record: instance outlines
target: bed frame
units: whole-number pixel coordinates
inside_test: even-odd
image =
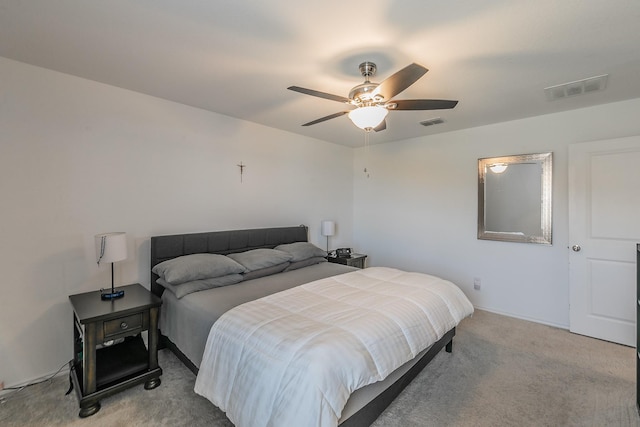
[[[261,248],[273,248],[281,244],[303,241],[308,241],[308,228],[303,225],[299,226],[221,231],[159,236],[151,237],[151,259],[150,268],[161,262],[180,256],[198,253],[228,254]],[[452,352],[452,342],[456,328],[452,328],[424,354],[420,360],[403,375],[380,394],[357,412],[340,424],[341,427],[363,427],[371,425],[376,419],[400,393],[444,347],[448,353]],[[192,372],[197,375],[198,369],[167,336],[160,334],[160,348],[168,347]],[[158,277],[151,271],[151,291],[156,295],[161,296],[165,288],[155,283]]]

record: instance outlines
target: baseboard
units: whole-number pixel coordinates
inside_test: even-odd
[[[558,324],[553,322],[546,321],[544,320],[512,313],[494,309],[480,306],[477,305],[473,308],[480,310],[509,317],[541,324],[565,330],[569,330],[569,325]]]
[[[69,367],[67,362],[63,368],[58,371],[58,370],[42,376],[38,378],[33,379],[16,384],[12,385],[4,383],[4,389],[0,390],[0,399],[5,396],[14,392],[15,392],[21,388],[25,388],[38,383],[61,376],[69,376]]]

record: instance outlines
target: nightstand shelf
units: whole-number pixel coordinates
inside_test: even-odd
[[[99,291],[69,296],[74,312],[73,326],[74,334],[74,357],[70,364],[70,381],[78,396],[80,407],[79,417],[89,417],[100,410],[100,400],[134,385],[145,383],[145,389],[152,389],[160,385],[161,369],[158,365],[157,353],[158,337],[158,318],[161,300],[138,284],[117,288],[125,291],[125,297],[115,300],[105,301],[101,300]],[[142,331],[148,331],[148,349],[141,335]]]
[[[104,347],[96,350],[96,390],[100,391],[132,376],[136,376],[141,372],[148,370],[148,352],[141,336],[138,336],[126,338],[123,342],[108,347]],[[82,386],[83,375],[82,362],[79,362],[75,369],[80,387]]]
[[[353,253],[348,257],[327,256],[327,260],[330,262],[335,263],[356,267],[361,269],[365,268],[365,261],[368,255],[362,254]]]

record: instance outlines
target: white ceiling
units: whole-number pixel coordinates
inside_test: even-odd
[[[460,100],[456,109],[435,111],[392,111],[387,118],[387,130],[371,134],[370,144],[375,144],[640,97],[640,0],[458,0],[454,1],[390,0],[347,1],[343,0],[256,0],[0,0],[0,56],[12,59],[331,142],[355,147],[364,144],[363,133],[344,116],[305,128],[301,124],[345,109],[343,104],[286,90],[288,86],[295,85],[343,96],[363,80],[358,70],[359,62],[372,61],[378,65],[377,83],[414,61],[430,69],[429,73],[394,99],[434,98]],[[543,88],[608,73],[607,90],[548,102]],[[439,116],[446,123],[425,128],[418,122]]]

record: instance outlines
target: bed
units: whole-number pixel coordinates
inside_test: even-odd
[[[344,281],[343,277],[358,281],[363,271],[352,267],[328,262],[317,253],[311,254],[312,262],[289,259],[287,265],[294,268],[259,268],[241,274],[243,279],[232,285],[194,291],[178,297],[171,285],[162,281],[166,278],[156,266],[163,266],[166,261],[182,259],[186,256],[205,254],[224,255],[239,260],[246,254],[254,252],[309,245],[306,226],[296,226],[159,236],[151,237],[151,288],[153,293],[162,297],[163,303],[160,322],[161,344],[170,348],[190,370],[197,374],[208,351],[207,344],[209,336],[223,321],[217,322],[220,317],[226,318],[244,307],[300,290],[309,284],[322,283],[326,281]],[[450,353],[456,326],[452,326],[441,334],[438,340],[420,351],[417,355],[400,366],[383,379],[353,391],[339,415],[337,422],[342,427],[369,426],[402,390],[443,347]],[[372,274],[389,274],[388,270],[371,269]],[[465,317],[474,310],[467,301],[469,308],[465,306]],[[328,425],[334,425],[332,420]]]

